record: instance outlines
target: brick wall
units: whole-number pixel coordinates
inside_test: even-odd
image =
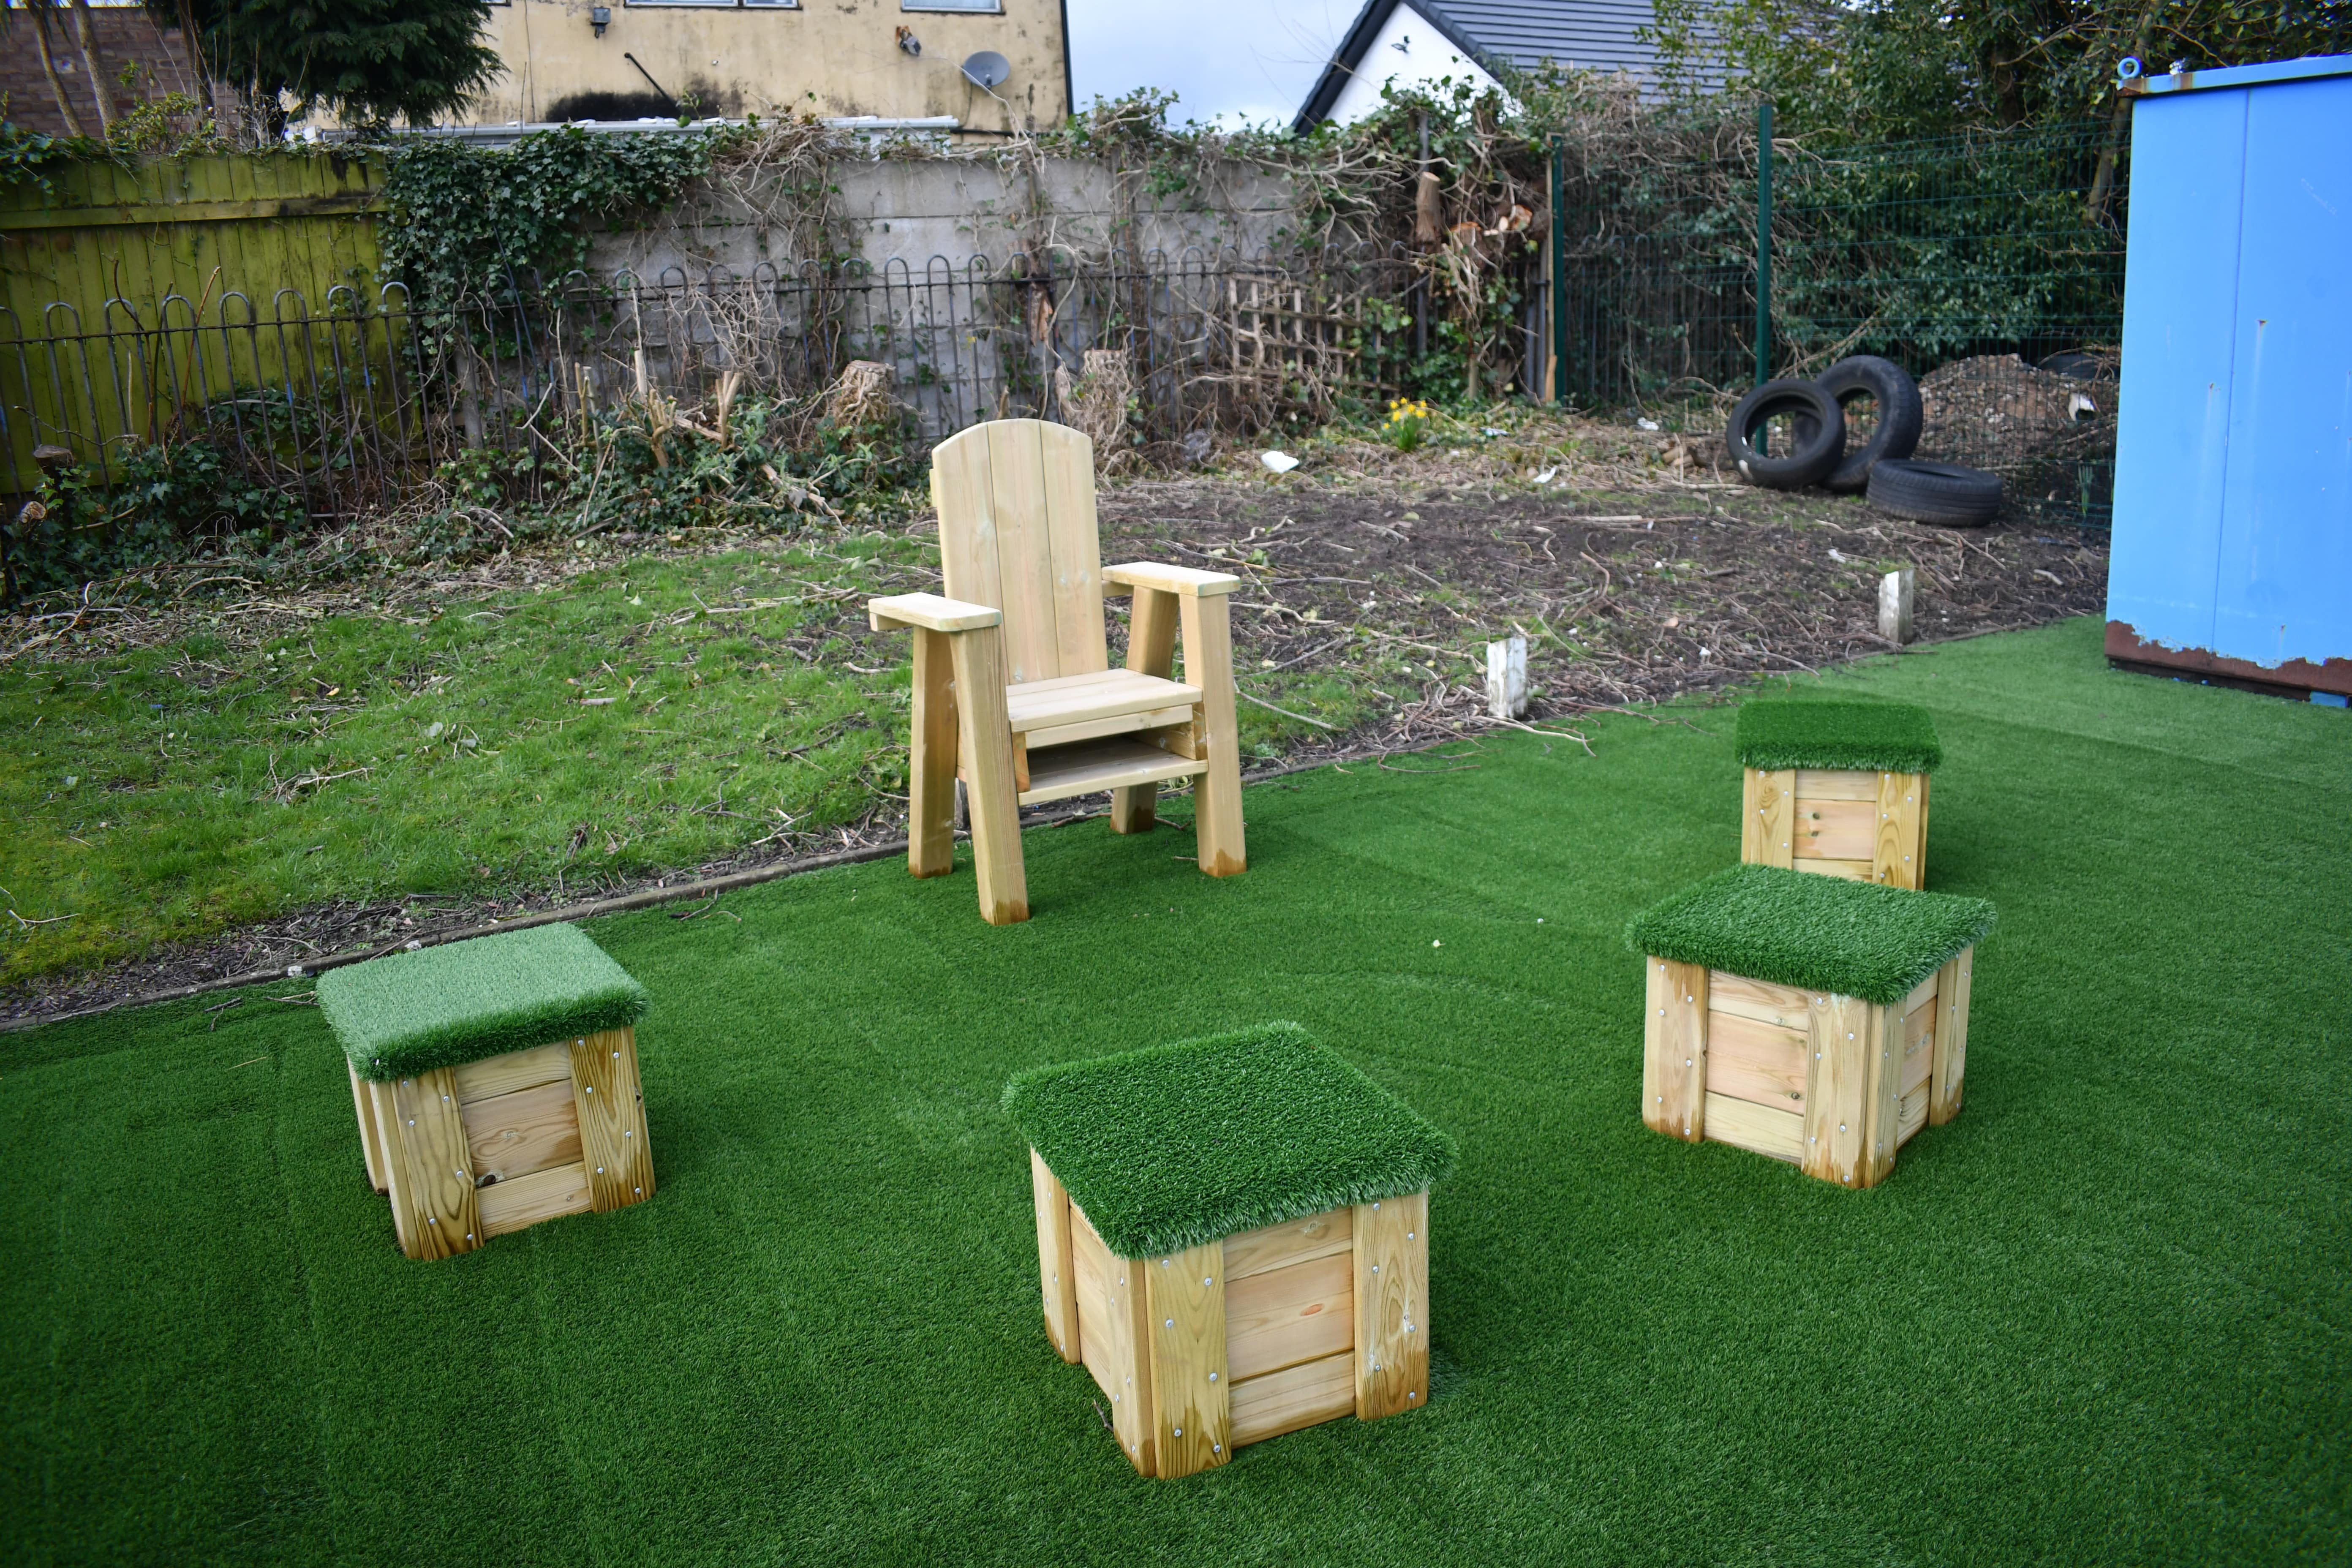
[[[90,17],[113,103],[159,97],[174,90],[198,95],[179,28],[160,28],[141,8],[94,5]],[[42,69],[33,29],[39,24],[23,6],[10,6],[7,33],[0,36],[0,91],[6,94],[6,118],[23,129],[61,136],[67,129]],[[48,16],[50,48],[62,82],[87,132],[98,134],[99,125],[88,74],[83,68],[70,15],[61,10]],[[118,79],[126,64],[138,67],[138,89],[125,89]]]

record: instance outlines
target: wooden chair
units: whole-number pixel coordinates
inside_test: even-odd
[[[909,870],[919,878],[951,870],[955,780],[965,782],[981,910],[992,924],[1023,921],[1029,914],[1018,821],[1020,806],[1111,789],[1113,831],[1130,834],[1152,827],[1160,784],[1193,779],[1199,868],[1214,877],[1245,870],[1227,595],[1241,584],[1236,576],[1152,563],[1100,567],[1090,438],[1068,426],[1022,418],[971,426],[934,448],[932,470],[946,595],[906,594],[870,602],[870,623],[877,630],[903,626],[914,630]],[[1102,602],[1105,592],[1134,597],[1126,668],[1109,668]],[[1171,660],[1181,626],[1184,681],[1172,679]]]

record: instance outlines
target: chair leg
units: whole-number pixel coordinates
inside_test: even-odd
[[[1236,703],[1234,691],[1228,599],[1224,595],[1184,596],[1181,610],[1186,679],[1202,689],[1200,743],[1205,747],[1210,769],[1196,779],[1194,792],[1198,862],[1202,872],[1213,876],[1234,876],[1245,871],[1246,862],[1239,766]]]
[[[1170,677],[1179,616],[1176,595],[1165,591],[1144,588],[1134,592],[1126,667],[1133,671],[1163,679]],[[1157,783],[1113,789],[1110,827],[1117,834],[1149,832],[1156,824]]]
[[[983,918],[991,924],[1016,923],[1029,919],[1000,629],[990,627],[951,635],[961,751],[964,760],[979,902]]]
[[[912,721],[910,731],[908,864],[911,874],[920,879],[946,874],[952,869],[958,720],[952,675],[953,657],[949,635],[914,627]]]

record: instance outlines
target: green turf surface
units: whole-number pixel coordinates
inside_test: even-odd
[[[1841,700],[1755,700],[1743,706],[1736,722],[1736,742],[1741,766],[1764,770],[1818,769],[1934,773],[1942,763],[1942,750],[1930,711],[1914,703]]]
[[[1995,909],[1988,900],[1901,889],[1813,873],[1746,865],[1730,868],[1642,911],[1628,923],[1625,943],[1633,952],[1804,989],[1843,994],[1889,1005],[1899,1002],[1946,963],[1985,936],[1994,926]]]
[[[575,925],[559,924],[518,931],[463,943],[393,955],[325,973],[317,982],[317,1003],[332,1033],[360,1077],[382,1081],[544,1045],[559,1037],[626,1026],[642,1017],[649,1005],[646,990]]]
[[[692,921],[645,910],[591,928],[656,999],[641,1034],[658,1197],[622,1212],[556,1221],[432,1265],[400,1258],[384,1202],[364,1190],[349,1085],[317,1011],[256,997],[210,1018],[198,1001],[0,1039],[0,1562],[15,1563],[2049,1563],[2341,1562],[2352,1535],[2352,1151],[2341,1112],[2352,994],[2352,723],[2343,712],[2107,671],[2093,621],[1924,651],[1830,683],[1926,703],[1952,751],[1937,784],[1931,886],[2000,905],[1974,972],[1967,1110],[1911,1142],[1885,1185],[1853,1193],[1738,1150],[1661,1138],[1639,1121],[1643,977],[1621,934],[1633,912],[1737,858],[1740,785],[1727,710],[1594,723],[1596,754],[1528,735],[1493,739],[1462,772],[1326,771],[1250,790],[1250,873],[1202,879],[1180,830],[1118,839],[1098,821],[1030,836],[1031,922],[999,930],[976,919],[970,875],[918,882],[886,862],[771,885]],[[1433,1402],[1423,1412],[1292,1433],[1179,1484],[1137,1479],[1102,1425],[1099,1394],[1045,1339],[1025,1154],[998,1098],[1014,1071],[1272,1019],[1295,1019],[1458,1142],[1461,1163],[1431,1202]]]
[[[1175,1250],[1333,1208],[1429,1189],[1452,1169],[1455,1151],[1444,1135],[1295,1024],[1276,1022],[1211,1037],[1027,1069],[1008,1084],[1003,1104],[1024,1141],[1039,1152],[1113,1254],[1130,1258]]]

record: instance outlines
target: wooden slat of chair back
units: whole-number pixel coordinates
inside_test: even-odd
[[[932,495],[940,519],[945,593],[950,598],[1003,610],[1006,679],[1011,685],[1108,669],[1090,439],[1073,428],[1043,421],[1018,419],[990,422],[964,430],[938,446],[932,453]]]

